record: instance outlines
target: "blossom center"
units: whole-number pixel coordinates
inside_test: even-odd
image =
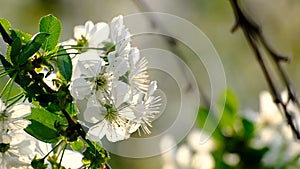
[[[84,52],[88,50],[84,48],[88,47],[89,43],[88,45],[88,41],[82,34],[81,39],[77,39],[77,44],[80,48],[81,47],[83,48],[79,50],[82,52]]]
[[[105,75],[101,74],[96,78],[95,82],[96,90],[102,89],[106,87],[105,86],[107,85],[107,79],[103,76]]]
[[[116,120],[117,116],[117,112],[118,112],[114,107],[113,105],[109,104],[104,104],[105,109],[106,107],[106,113],[107,111],[105,118],[108,119],[112,120]]]

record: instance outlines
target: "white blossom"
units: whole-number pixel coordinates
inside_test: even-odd
[[[202,140],[202,135],[207,136],[207,134],[203,131],[198,130],[200,129],[193,129],[189,134],[187,137],[187,142],[173,148],[169,151],[163,154],[162,156],[163,162],[163,167],[161,168],[168,169],[181,169],[185,168],[190,169],[211,169],[215,167],[215,162],[214,158],[211,153],[215,150],[215,145],[214,140],[210,138],[206,140]],[[174,146],[175,142],[174,138],[168,136],[168,138],[163,138],[161,144],[173,144]],[[161,149],[164,149],[164,146],[161,146]]]
[[[83,156],[80,152],[74,151],[67,149],[63,151],[65,152],[64,153],[62,159],[61,165],[69,169],[77,169],[83,166],[82,160]],[[49,158],[50,157],[54,155],[52,151],[51,153],[53,147],[52,146],[50,143],[46,143],[38,140],[36,140],[36,148],[34,153],[38,159],[44,158],[47,154]],[[51,166],[50,162],[49,162],[46,157],[45,162],[47,164],[47,168],[51,168]],[[58,158],[56,159],[61,159],[62,152],[60,152]],[[63,150],[61,149],[60,149],[61,151]],[[59,163],[59,161],[56,162]],[[50,154],[48,153],[51,152]]]
[[[7,108],[0,98],[0,130],[1,134],[5,134],[8,131],[21,130],[27,127],[30,123],[30,121],[24,119],[24,117],[28,116],[31,112],[31,106],[28,104],[22,103],[24,104],[17,104],[11,107]]]
[[[9,169],[13,168],[18,169],[27,169],[31,168],[30,164],[34,154],[35,144],[32,140],[28,138],[24,132],[8,132],[6,136],[5,137],[7,138],[2,138],[0,157],[0,163],[1,169]]]
[[[123,23],[123,15],[122,17],[121,15],[112,19],[110,26],[111,31],[110,35],[112,43],[115,45],[115,50],[114,54],[118,56],[123,56],[127,55],[130,50],[131,47],[130,42],[130,36],[131,36],[128,30]]]
[[[88,21],[84,24],[86,25],[79,25],[74,27],[74,36],[77,41],[82,40],[83,40],[84,37],[88,44],[85,46],[92,47],[98,47],[103,41],[108,39],[109,33],[109,28],[108,24],[102,22],[95,24],[91,21]]]
[[[263,161],[266,166],[272,166],[274,165],[279,166],[283,166],[288,163],[293,161],[295,157],[300,156],[300,147],[299,143],[295,141],[291,130],[278,108],[274,102],[270,93],[264,91],[260,95],[260,113],[258,117],[258,121],[257,125],[259,129],[259,133],[257,133],[256,137],[252,141],[253,146],[256,147],[261,148],[266,146],[270,148],[268,152],[263,156]],[[297,121],[299,118],[297,114],[299,114],[299,110],[291,103],[287,103],[288,99],[287,98],[287,90],[281,93],[282,100],[287,104],[287,108],[290,113],[294,113],[293,116]]]
[[[139,91],[143,92],[147,92],[147,91],[149,87],[149,76],[147,70],[147,65],[148,63],[145,57],[140,56],[140,52],[139,49],[135,48],[132,48],[130,51],[128,59],[129,61],[130,72],[128,77],[129,83],[131,86],[133,88]]]
[[[141,127],[141,128],[145,133],[149,134],[151,133],[148,127],[152,127],[151,123],[152,121],[156,116],[159,112],[159,109],[161,105],[160,101],[161,101],[160,97],[158,96],[154,96],[154,93],[157,87],[157,85],[156,81],[152,81],[151,83],[147,94],[139,93],[134,100],[137,102],[132,107],[135,117],[131,122],[131,127],[129,131],[131,133],[135,132],[137,130]]]
[[[126,139],[129,137],[128,129],[128,125],[127,121],[133,119],[134,115],[132,111],[127,107],[130,91],[128,85],[122,82],[117,82],[113,86],[111,92],[107,98],[100,99],[95,94],[88,100],[87,108],[84,113],[84,117],[86,121],[95,124],[89,130],[87,134],[89,138],[98,142],[104,135],[109,141],[114,142]]]
[[[89,48],[73,58],[73,72],[70,87],[70,92],[75,101],[86,102],[86,107],[82,111],[84,120],[82,123],[87,124],[88,128],[87,137],[92,140],[99,142],[105,136],[109,141],[114,142],[129,138],[130,134],[141,128],[146,133],[150,134],[151,122],[159,112],[160,102],[160,98],[153,95],[157,87],[156,81],[150,82],[147,70],[147,61],[145,57],[141,57],[138,48],[131,48],[130,39],[130,33],[123,23],[123,17],[120,16],[113,19],[108,28],[102,22],[101,26],[94,26],[91,22],[87,22],[85,26],[76,27],[74,32],[76,32],[75,39],[81,38],[81,40],[86,39],[88,44],[96,44],[97,50]],[[96,34],[103,32],[106,36],[101,36]]]

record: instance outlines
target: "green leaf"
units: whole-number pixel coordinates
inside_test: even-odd
[[[200,107],[198,111],[197,121],[200,128],[210,133],[211,132],[214,130],[215,130],[213,134],[211,135],[216,139],[222,139],[220,133],[218,126],[216,129],[216,127],[218,124],[217,120],[215,118],[207,108],[201,107]]]
[[[0,25],[1,23],[4,28],[6,32],[9,32],[9,30],[11,27],[11,23],[7,20],[3,18],[0,18]],[[1,33],[0,36],[1,38]]]
[[[20,38],[22,43],[28,43],[32,37],[32,35],[28,33],[24,32],[20,30],[15,29],[13,30],[16,34],[18,38],[19,37]]]
[[[44,49],[46,51],[50,51],[55,48],[55,47],[58,43],[60,36],[62,28],[62,25],[59,19],[58,19],[54,16],[50,14],[51,15],[44,16],[40,21],[39,28],[40,26],[40,32],[45,32],[49,34],[51,34],[50,35],[44,44],[43,43],[42,49]]]
[[[25,130],[26,132],[34,137],[39,140],[48,143],[54,143],[58,141],[58,137],[59,137],[58,133],[54,130],[48,127],[42,123],[39,122],[35,120],[31,120],[30,119],[31,123]]]
[[[9,53],[9,57],[11,61],[14,65],[17,65],[16,57],[17,59],[17,57],[20,53],[22,47],[21,40],[19,37],[16,37],[13,41],[11,45],[11,47],[9,51],[10,51]]]
[[[226,90],[224,94],[224,95],[226,98],[225,107],[225,111],[231,112],[231,114],[236,114],[238,110],[238,101],[235,94],[230,90]]]
[[[70,143],[70,147],[75,151],[79,151],[83,150],[85,146],[84,142],[80,139],[77,139],[79,140]]]
[[[59,72],[66,81],[70,81],[71,80],[72,72],[72,63],[71,59],[69,55],[63,47],[60,47],[59,50],[60,51],[56,54],[58,55],[56,61],[57,61],[57,65]]]
[[[241,152],[239,153],[240,155],[241,161],[243,162],[243,166],[240,168],[247,168],[251,169],[256,168],[262,168],[262,160],[264,156],[269,150],[269,148],[268,147],[264,147],[259,149],[253,149],[255,148],[246,147],[248,148],[240,149]]]
[[[198,113],[197,120],[200,127],[201,128],[205,130],[209,130],[209,129],[214,127],[216,124],[215,125],[215,120],[211,117],[207,116],[209,115],[209,110],[207,108],[201,107],[200,109],[199,107]]]
[[[221,121],[222,127],[229,127],[233,128],[233,127],[235,124],[237,117],[238,106],[238,102],[236,97],[234,93],[232,91],[228,90],[226,90],[222,96],[221,94],[221,102],[219,103],[225,103],[218,106],[221,106],[220,109],[223,108],[224,108]],[[224,100],[225,99],[227,100]]]
[[[85,164],[88,168],[95,169],[102,168],[103,164],[107,162],[108,161],[110,157],[109,158],[109,153],[102,147],[98,144],[94,142],[90,142],[89,147],[87,147],[85,151],[83,153],[84,156],[82,160],[83,164]]]
[[[44,164],[44,159],[43,158],[41,159],[37,159],[36,155],[33,160],[31,162],[31,166],[35,169],[47,169],[48,164]]]
[[[31,113],[30,115],[26,117],[26,119],[31,121],[31,124],[24,130],[34,137],[40,140],[48,143],[52,143],[57,142],[59,135],[54,126],[55,121],[56,122],[60,122],[64,123],[62,119],[56,115],[42,108],[32,108]]]
[[[5,42],[10,45],[11,45],[12,41],[13,41],[9,34],[9,29],[11,26],[11,24],[6,19],[0,18],[0,34],[2,35],[4,42]]]
[[[31,41],[27,43],[25,47],[22,50],[20,55],[16,58],[19,65],[23,65],[29,58],[39,50],[42,45],[46,40],[49,35],[48,33],[41,32],[39,33],[38,33],[33,36]]]
[[[250,121],[246,119],[242,119],[242,123],[244,130],[244,138],[248,140],[249,139],[253,137],[255,128],[254,124]]]
[[[13,66],[6,60],[4,56],[0,54],[0,60],[6,71],[7,71],[13,68]],[[8,74],[11,76],[14,74],[10,73]]]

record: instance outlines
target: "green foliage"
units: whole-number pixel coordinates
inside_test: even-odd
[[[0,60],[6,71],[10,70],[10,69],[14,67],[6,60],[4,56],[0,54]],[[9,75],[11,75],[11,72],[9,72]]]
[[[50,161],[51,167],[53,169],[67,169],[65,167],[60,165],[57,161],[59,160],[57,155],[52,155],[54,156],[50,156],[48,159],[49,163]]]
[[[8,49],[10,49],[8,53],[8,55],[11,61],[14,65],[15,65],[19,64],[17,63],[17,59],[16,59],[19,55],[21,51],[22,47],[21,39],[19,37],[15,37],[13,41],[10,48]]]
[[[70,147],[75,151],[82,151],[83,150],[85,146],[84,142],[80,139],[76,139],[78,140],[70,143]]]
[[[220,122],[221,124],[225,126],[229,126],[232,128],[234,128],[234,125],[236,121],[238,109],[238,103],[237,99],[235,95],[232,91],[228,90],[227,90],[221,95],[220,100],[219,110],[222,111],[222,108],[224,108],[223,111],[222,118]],[[224,104],[224,105],[222,104],[223,102]]]
[[[215,139],[219,140],[222,139],[220,131],[218,127],[216,129],[216,125],[218,125],[218,121],[217,120],[210,110],[206,108],[202,107],[200,107],[198,111],[197,120],[199,127],[205,131],[210,132],[214,130],[215,130],[213,134],[212,135]]]
[[[259,148],[259,149],[251,147],[250,140],[254,138],[255,127],[253,123],[247,119],[238,114],[238,100],[232,91],[227,90],[221,95],[220,100],[219,110],[223,111],[221,119],[219,124],[216,118],[212,115],[210,111],[204,108],[200,108],[198,112],[198,123],[201,129],[204,125],[204,130],[208,131],[217,125],[218,125],[215,131],[212,135],[217,144],[217,147],[213,154],[216,164],[215,168],[230,169],[237,169],[235,168],[243,169],[262,168],[262,159],[265,154],[269,149],[266,147]],[[234,165],[226,163],[223,158],[225,154],[231,154],[231,153],[239,155],[240,161]]]
[[[10,31],[14,31],[18,38],[19,37],[21,40],[21,42],[26,44],[27,43],[31,40],[32,36],[31,34],[24,32],[20,30],[15,29]]]
[[[31,116],[30,114],[26,119],[30,120],[31,124],[25,129],[25,131],[34,137],[42,141],[49,143],[54,143],[58,141],[59,137],[59,135],[54,126],[55,123],[58,122],[65,123],[63,119],[56,115],[42,108],[32,108]]]
[[[63,77],[65,80],[69,81],[71,80],[72,72],[72,64],[71,59],[69,55],[64,48],[60,46],[59,48],[59,52],[57,54],[58,56],[56,58],[56,63],[58,67],[60,73]]]
[[[34,35],[32,40],[28,43],[25,45],[20,54],[17,58],[16,56],[16,63],[18,63],[18,65],[22,65],[25,64],[28,59],[37,52],[46,40],[49,35],[48,33],[41,32]]]
[[[49,165],[45,164],[44,163],[44,159],[37,159],[36,157],[32,160],[31,165],[34,169],[47,169],[47,166]]]
[[[62,28],[62,24],[61,24],[60,20],[59,20],[54,16],[50,14],[51,15],[49,15],[42,17],[39,24],[40,32],[44,32],[49,34],[49,36],[47,40],[45,42],[42,47],[42,49],[46,51],[50,51],[54,49],[58,43],[60,36]]]
[[[11,23],[7,20],[3,18],[0,18],[0,24],[2,25],[6,32],[9,32],[9,30],[11,27]],[[0,36],[1,38],[1,33]]]
[[[97,169],[102,168],[109,159],[110,158],[108,152],[102,147],[98,144],[94,142],[89,142],[89,146],[87,147],[85,152],[83,152],[84,158],[83,156],[82,162],[90,169]]]

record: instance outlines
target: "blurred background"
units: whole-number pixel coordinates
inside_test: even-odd
[[[149,9],[154,12],[160,12],[172,14],[178,16],[187,20],[195,25],[205,33],[216,49],[224,66],[228,88],[235,94],[239,103],[238,110],[242,111],[250,109],[254,112],[259,111],[259,96],[261,92],[268,89],[267,85],[259,66],[252,52],[247,45],[245,38],[240,30],[233,34],[229,31],[235,22],[233,13],[229,1],[211,0],[150,0],[143,0]],[[0,0],[0,17],[4,18],[10,21],[14,28],[22,30],[29,33],[34,34],[38,31],[38,26],[39,18],[47,14],[53,14],[62,21],[63,27],[61,41],[67,40],[73,37],[73,26],[83,24],[88,20],[95,22],[110,22],[112,18],[120,14],[125,16],[139,12],[144,12],[144,8],[140,6],[137,0],[116,0],[112,1],[102,0],[28,0],[24,1],[16,0]],[[261,25],[266,37],[271,43],[274,48],[281,53],[292,57],[291,63],[284,65],[297,91],[299,92],[300,86],[300,78],[299,74],[300,70],[300,31],[300,21],[298,17],[300,14],[300,1],[296,0],[244,0],[242,3],[244,8],[252,18]],[[112,156],[111,164],[113,168],[140,168],[147,169],[162,168],[164,161],[163,156],[157,156],[141,159],[126,158],[115,155]],[[140,37],[132,40],[135,45],[142,48],[151,46],[165,48],[170,48],[163,38],[144,38]],[[205,69],[201,68],[200,71],[196,73],[197,81],[204,95],[209,97],[210,91],[210,86]],[[182,54],[181,58],[192,68],[198,65],[192,65],[193,60],[188,58],[194,54],[181,44],[178,47]],[[1,52],[5,53],[4,43],[1,40]]]

